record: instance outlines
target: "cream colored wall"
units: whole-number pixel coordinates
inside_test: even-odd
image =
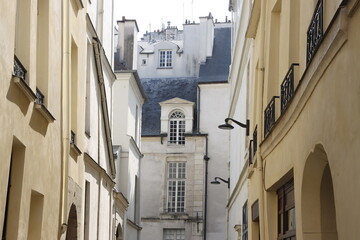
[[[339,5],[340,1],[324,1],[325,8],[324,31],[328,31],[318,51],[314,56],[310,64],[306,67],[306,32],[316,3],[300,2],[299,31],[299,46],[297,54],[296,47],[290,42],[289,49],[279,41],[283,54],[279,54],[279,82],[270,79],[269,71],[275,61],[270,53],[269,47],[271,23],[268,17],[265,23],[265,45],[261,44],[261,34],[263,30],[262,20],[264,15],[261,15],[254,46],[254,67],[262,57],[262,47],[265,46],[265,63],[264,94],[261,89],[262,76],[257,69],[253,68],[255,79],[261,81],[253,90],[256,100],[262,100],[263,104],[255,105],[253,119],[263,128],[263,111],[271,96],[267,95],[279,90],[282,79],[287,67],[285,63],[297,58],[300,64],[295,84],[298,88],[288,108],[277,121],[276,125],[269,136],[264,140],[262,130],[258,136],[260,144],[256,158],[256,163],[249,169],[254,172],[250,175],[249,195],[249,206],[258,198],[260,205],[260,220],[263,225],[261,239],[273,239],[277,237],[277,199],[276,190],[293,176],[294,180],[296,216],[296,239],[303,239],[351,239],[356,238],[359,226],[356,215],[359,210],[357,204],[360,194],[357,190],[359,181],[356,170],[359,166],[355,160],[358,153],[357,149],[360,143],[359,133],[360,127],[355,119],[359,119],[359,113],[356,109],[359,101],[359,84],[357,80],[359,65],[356,59],[359,54],[358,44],[360,37],[356,24],[360,19],[359,11],[350,10],[354,5],[354,1],[349,1],[346,7],[341,10],[333,23],[329,25]],[[315,191],[314,194],[320,194],[314,189],[303,189],[304,179],[317,172],[304,172],[309,157],[316,149],[324,149],[325,161],[318,157],[325,165],[329,164],[333,186],[338,238],[333,235],[327,235],[317,228],[310,233],[305,221],[304,215],[309,219],[320,219],[317,211],[309,211],[313,202],[309,202],[304,191]],[[269,17],[274,1],[269,1],[264,14]],[[290,6],[282,0],[282,12]],[[289,36],[289,32],[280,30],[281,34]],[[317,174],[321,176],[323,170],[319,169]],[[287,22],[279,28],[287,27]],[[250,240],[258,237],[250,235]],[[352,11],[353,16],[348,15]]]
[[[1,116],[0,121],[1,136],[0,145],[1,156],[0,161],[1,168],[0,173],[0,234],[3,234],[3,227],[11,153],[13,146],[13,177],[20,176],[18,180],[12,182],[12,192],[18,192],[11,196],[9,219],[8,224],[9,228],[8,233],[12,235],[6,239],[31,239],[32,227],[29,217],[36,217],[38,213],[42,212],[42,224],[36,234],[40,234],[42,239],[50,239],[57,235],[59,227],[60,185],[61,160],[60,137],[60,116],[61,50],[57,46],[61,46],[61,11],[61,3],[54,1],[49,1],[49,11],[51,15],[48,23],[52,31],[52,35],[48,36],[50,43],[49,48],[53,55],[49,60],[49,75],[48,84],[53,88],[48,96],[49,100],[48,110],[54,115],[57,120],[50,124],[26,97],[19,87],[15,85],[12,75],[14,60],[16,1],[1,1],[0,7],[3,11],[0,17],[0,28],[2,33],[0,37],[2,56],[0,60],[0,70],[1,84],[0,95],[2,99],[0,103]],[[27,33],[31,32],[31,42],[27,41],[28,49],[33,49],[31,53],[26,51],[23,55],[27,60],[27,78],[31,84],[32,92],[36,89],[36,38],[36,13],[34,17],[36,6],[36,1],[29,1],[29,11],[31,11],[31,18],[28,22],[32,22]],[[30,213],[32,190],[40,200],[37,205],[41,208],[34,208],[31,216]],[[23,156],[16,156],[22,152]]]

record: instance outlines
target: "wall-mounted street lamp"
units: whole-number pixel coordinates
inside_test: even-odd
[[[228,188],[230,188],[230,178],[227,179],[229,180],[222,179],[224,178],[216,177],[215,176],[214,181],[211,181],[211,184],[220,184],[219,180],[223,182],[228,184]]]
[[[218,126],[220,129],[225,130],[230,130],[234,128],[230,123],[227,122],[230,121],[230,120],[235,123],[241,127],[246,129],[246,136],[249,136],[249,131],[250,121],[248,120],[246,120],[246,124],[244,124],[235,120],[231,118],[226,118],[225,121],[225,123]]]

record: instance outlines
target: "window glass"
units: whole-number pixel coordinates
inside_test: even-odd
[[[185,187],[186,167],[186,163],[184,162],[170,162],[169,161],[168,166],[167,193],[167,211],[170,212],[184,212],[185,210]]]
[[[160,56],[159,59],[159,66],[162,67],[172,67],[172,51],[170,50],[160,50],[159,55]]]
[[[185,115],[181,112],[177,111],[173,113],[172,113],[169,120],[169,143],[172,144],[182,145],[185,144],[185,139],[184,135],[185,131],[185,119],[184,121]]]

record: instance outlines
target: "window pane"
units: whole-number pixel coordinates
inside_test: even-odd
[[[290,210],[286,212],[287,218],[287,229],[286,229],[287,231],[292,230],[294,230],[296,227],[295,212],[295,208],[294,208],[290,209]]]

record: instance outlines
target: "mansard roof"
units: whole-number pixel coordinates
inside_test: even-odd
[[[200,66],[199,79],[199,83],[208,83],[223,82],[227,82],[229,73],[229,67],[231,63],[231,27],[223,27],[221,28],[214,28],[214,35],[215,37],[212,57],[207,59],[205,63]]]
[[[147,136],[160,135],[160,125],[161,107],[159,103],[169,101],[173,101],[177,99],[181,99],[181,101],[188,101],[196,104],[197,96],[197,78],[143,78],[141,80],[145,93],[148,97],[148,101],[143,105],[142,126],[142,135]],[[195,111],[194,119],[196,123],[196,109]]]

